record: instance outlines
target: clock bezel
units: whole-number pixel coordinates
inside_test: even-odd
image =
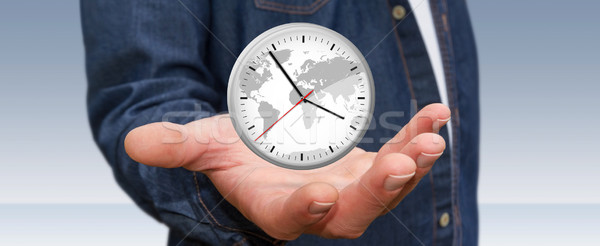
[[[352,42],[342,35],[335,31],[319,25],[308,23],[299,22],[280,25],[272,28],[264,32],[251,41],[244,49],[238,57],[231,71],[228,83],[227,97],[229,115],[237,135],[242,141],[253,153],[272,164],[285,168],[296,170],[307,170],[314,169],[326,166],[337,161],[345,156],[356,147],[363,138],[372,120],[375,101],[375,91],[373,77],[368,64],[360,51]],[[304,29],[313,32],[320,32],[326,35],[332,36],[341,42],[348,46],[361,63],[364,68],[368,82],[370,87],[369,94],[370,105],[366,114],[365,127],[360,128],[356,138],[346,148],[335,154],[336,156],[331,159],[308,165],[297,165],[285,163],[280,160],[265,153],[255,145],[254,141],[244,132],[245,128],[241,126],[236,111],[237,104],[236,97],[232,97],[234,84],[240,84],[233,81],[239,80],[241,71],[250,55],[255,55],[250,53],[258,45],[263,44],[265,40],[270,39],[282,32],[289,32],[289,29],[298,29],[294,32],[300,32]]]

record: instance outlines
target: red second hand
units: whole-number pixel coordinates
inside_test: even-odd
[[[286,115],[299,104],[311,94],[314,90],[312,90],[301,99],[291,108],[282,116],[268,128],[259,136],[254,140],[256,141],[262,136],[269,130],[280,120]]]

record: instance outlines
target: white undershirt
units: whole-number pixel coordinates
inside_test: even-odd
[[[408,0],[409,3],[414,14],[428,53],[440,96],[441,101],[444,105],[449,106],[448,101],[448,95],[445,81],[445,78],[439,46],[432,15],[430,7],[429,0]],[[452,130],[451,121],[446,124],[448,125],[449,138],[452,139]],[[452,149],[452,141],[450,141],[450,146]]]

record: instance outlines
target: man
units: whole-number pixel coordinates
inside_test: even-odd
[[[202,1],[135,0],[131,1],[81,1],[89,86],[88,104],[90,120],[95,139],[112,167],[117,181],[143,210],[170,227],[169,245],[223,244],[333,244],[356,245],[394,244],[409,245],[473,245],[477,243],[476,189],[478,162],[478,79],[475,47],[465,2],[438,0],[426,2],[433,34],[426,34],[423,19],[412,14],[411,6],[418,9],[424,1],[337,1],[333,0],[275,1]],[[232,143],[220,141],[237,137],[225,116],[214,114],[227,110],[226,95],[228,77],[237,55],[255,37],[269,28],[289,22],[310,22],[331,28],[350,39],[365,55],[374,76],[376,100],[372,126],[364,137],[374,141],[365,141],[343,159],[329,166],[309,172],[298,172],[277,167],[258,158],[239,141]]]

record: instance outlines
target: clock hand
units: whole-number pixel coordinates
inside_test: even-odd
[[[303,97],[302,93],[300,91],[296,85],[294,83],[282,66],[271,51],[269,51],[269,54],[272,58],[283,73],[287,79],[294,88],[296,92],[297,92],[300,97]]]
[[[268,131],[280,120],[285,116],[293,109],[310,95],[314,90],[312,90],[306,95],[302,98],[291,108],[283,115],[268,128],[259,136],[254,140],[256,141]]]
[[[307,99],[304,99],[304,101],[309,103],[325,111],[334,115],[343,120],[344,118],[345,120],[345,118],[325,108]]]
[[[296,85],[294,83],[287,73],[277,59],[271,51],[269,51],[269,54],[283,73],[287,79],[301,98],[302,97],[304,96],[302,94]],[[303,101],[312,104],[317,107],[323,109],[323,110],[336,116],[339,118],[343,119],[345,118],[341,116],[319,105],[318,105],[307,99],[304,99],[307,97],[304,97]]]

